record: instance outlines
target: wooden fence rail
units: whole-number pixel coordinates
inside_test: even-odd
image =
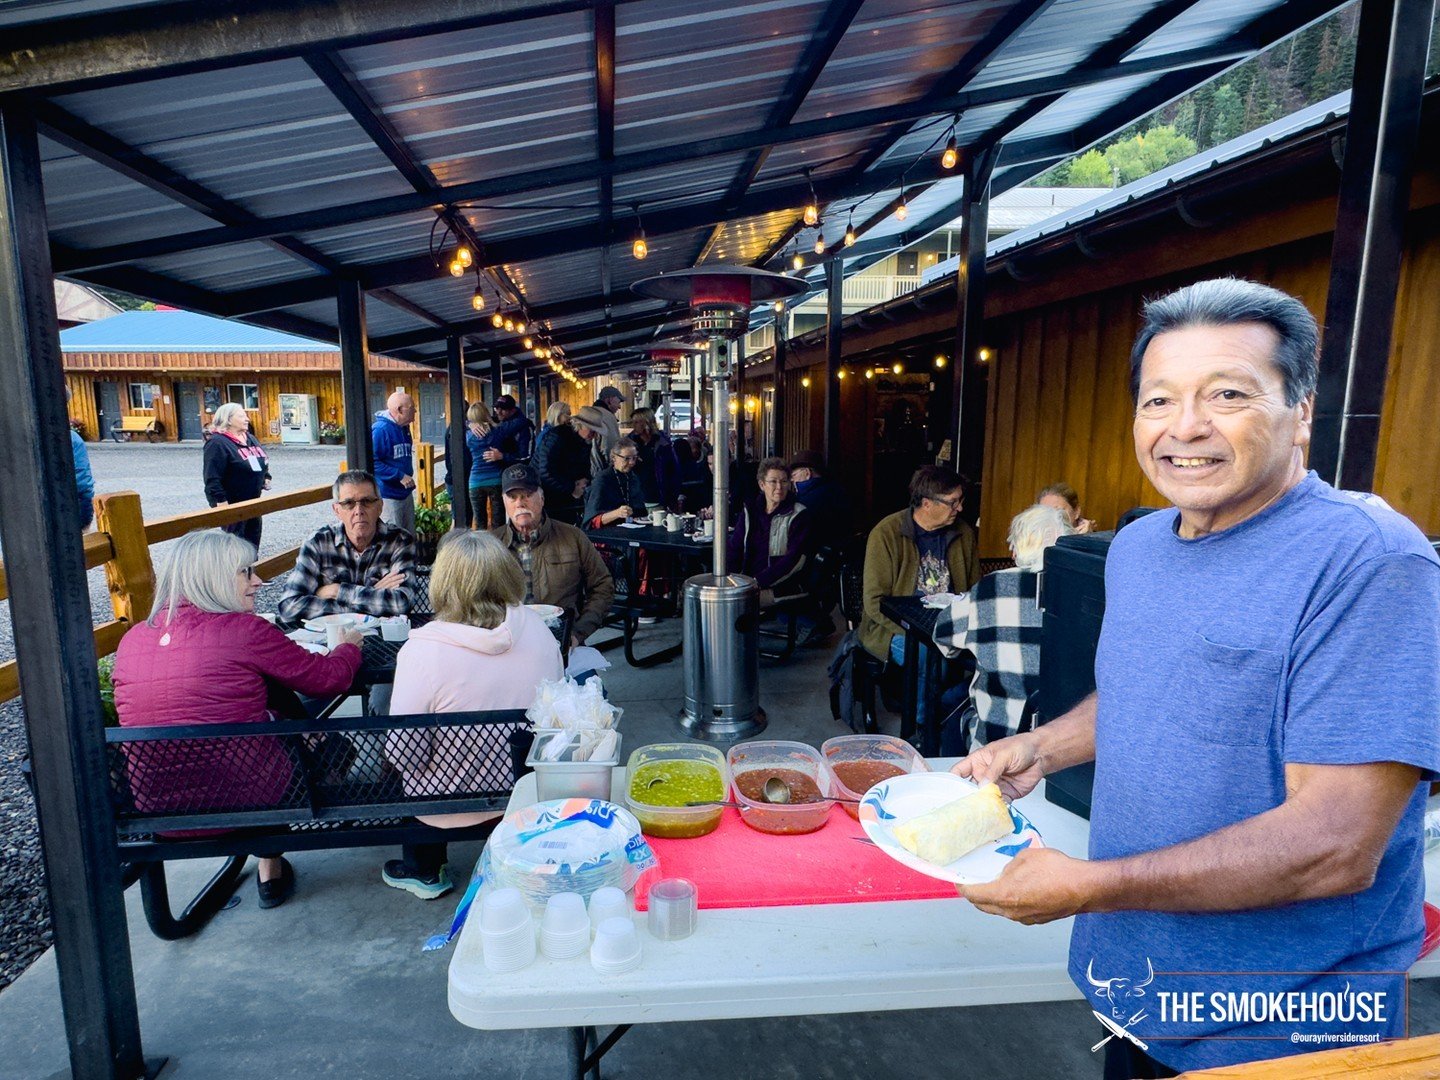
[[[86,569],[105,568],[115,619],[95,627],[96,659],[114,653],[124,632],[134,623],[148,617],[154,599],[155,575],[150,546],[180,537],[194,530],[220,527],[267,514],[330,501],[333,485],[326,484],[279,494],[267,495],[253,501],[144,521],[140,495],[131,491],[111,493],[95,497],[96,531],[83,537]],[[445,458],[429,444],[416,443],[417,504],[433,507],[435,491],[434,466]],[[259,561],[255,569],[265,579],[292,569],[298,556],[298,546]],[[17,660],[0,663],[0,704],[20,695]],[[0,562],[0,601],[9,598],[5,568]]]

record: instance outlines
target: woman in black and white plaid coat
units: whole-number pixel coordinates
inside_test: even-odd
[[[1074,530],[1059,510],[1036,504],[1013,518],[1007,538],[1016,567],[984,575],[968,593],[958,595],[936,624],[934,639],[949,658],[967,650],[976,657],[976,670],[967,696],[960,697],[957,687],[946,694],[941,754],[967,754],[983,744],[1017,733],[1027,698],[1038,689],[1042,615],[1037,603],[1038,583],[1045,549]]]

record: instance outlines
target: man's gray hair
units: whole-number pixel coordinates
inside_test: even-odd
[[[341,487],[347,485],[356,485],[367,484],[371,486],[378,498],[379,488],[375,477],[368,471],[356,469],[340,472],[332,486],[332,495],[334,502],[339,500]]]
[[[148,623],[154,626],[169,624],[181,602],[187,602],[201,611],[212,613],[238,612],[244,610],[239,595],[237,577],[239,572],[253,564],[257,557],[256,546],[241,538],[217,529],[191,532],[173,542],[158,572],[155,596]]]
[[[1053,545],[1060,536],[1070,535],[1075,532],[1059,509],[1042,505],[1034,505],[1022,511],[1012,519],[1007,540],[1017,567],[1023,570],[1038,570],[1042,568],[1045,549]]]
[[[1291,407],[1314,393],[1318,379],[1318,324],[1307,308],[1297,299],[1275,288],[1244,279],[1222,278],[1198,282],[1146,303],[1143,310],[1144,321],[1131,353],[1131,395],[1138,400],[1141,365],[1146,349],[1157,335],[1199,326],[1219,327],[1257,322],[1273,329],[1280,339],[1272,359],[1284,380],[1285,403]]]

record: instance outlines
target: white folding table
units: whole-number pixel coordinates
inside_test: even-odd
[[[459,1022],[481,1030],[571,1027],[574,1076],[597,1075],[600,1056],[633,1024],[1039,1002],[1082,998],[1066,972],[1072,919],[1029,927],[983,913],[959,898],[947,899],[700,910],[697,933],[682,941],[662,942],[647,935],[644,912],[635,914],[645,949],[640,968],[620,976],[597,975],[586,956],[559,962],[542,957],[520,972],[496,975],[482,965],[477,918],[469,921],[460,936],[449,969],[448,1007]],[[1088,822],[1044,800],[1042,786],[1016,804],[1037,827],[1047,845],[1082,859],[1087,854]],[[527,806],[535,800],[534,776],[518,782],[509,808]],[[1440,975],[1439,950],[1412,968],[1414,978]],[[623,804],[624,769],[615,769],[614,800]],[[1427,875],[1431,884],[1440,878],[1439,852]],[[616,1025],[597,1045],[595,1027]],[[1430,885],[1428,900],[1440,904],[1440,888]],[[948,768],[953,759],[932,761],[934,769]]]

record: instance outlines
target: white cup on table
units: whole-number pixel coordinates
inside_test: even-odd
[[[674,513],[667,513],[665,516],[665,524],[667,531],[676,532],[681,529],[682,521],[679,515]]]
[[[410,620],[402,615],[396,617],[383,619],[380,623],[380,630],[382,639],[389,642],[402,642],[407,640],[410,632]]]
[[[342,638],[346,628],[344,624],[337,621],[327,622],[325,631],[326,641],[326,647],[328,651],[334,651],[342,642]]]
[[[709,518],[704,520],[702,528],[702,535],[708,539],[712,539],[714,536],[715,523],[713,518]]]

